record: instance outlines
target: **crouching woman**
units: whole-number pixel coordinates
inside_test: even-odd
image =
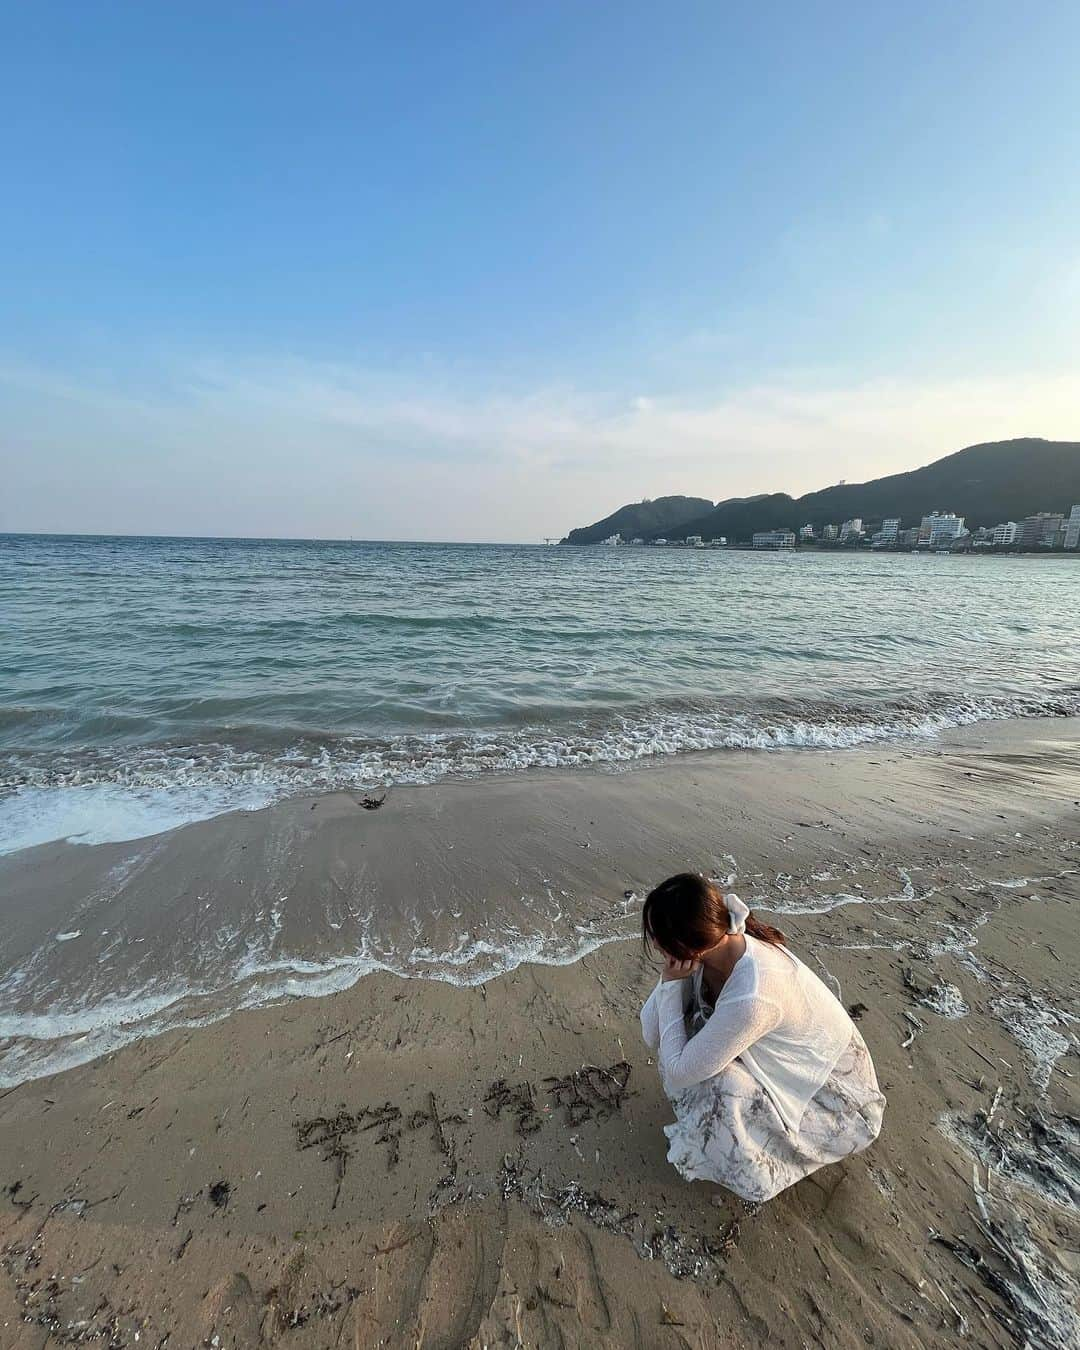
[[[643,938],[665,958],[663,974],[641,1011],[642,1035],[656,1057],[664,1088],[672,1103],[677,1120],[664,1128],[670,1143],[668,1159],[686,1180],[712,1180],[752,1204],[765,1201],[821,1167],[867,1148],[880,1132],[885,1100],[879,1089],[872,1060],[858,1029],[834,995],[788,948],[782,932],[756,919],[738,897],[695,873],[671,876],[648,895],[643,908]]]

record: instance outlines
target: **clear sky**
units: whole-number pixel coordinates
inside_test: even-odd
[[[1080,4],[1065,3],[652,3],[540,0],[446,3],[14,3],[2,3],[0,271],[0,530],[519,540],[556,535],[643,495],[800,491],[916,466],[973,442],[1017,435],[1080,438]]]

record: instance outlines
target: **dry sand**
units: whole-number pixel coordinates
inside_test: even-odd
[[[302,918],[323,906],[326,877],[357,877],[394,912],[451,895],[470,923],[486,905],[520,900],[535,872],[564,879],[592,933],[630,932],[634,893],[678,867],[739,868],[741,894],[776,913],[800,955],[823,968],[859,1021],[889,1101],[882,1138],[867,1153],[808,1178],[750,1217],[706,1184],[684,1184],[664,1160],[668,1107],[638,1031],[637,1011],[656,974],[634,940],[614,940],[568,965],[526,964],[472,988],[378,972],[327,998],[298,998],[139,1041],[98,1060],[0,1093],[0,1346],[332,1347],[921,1346],[1076,1345],[1080,1247],[1076,1011],[1080,950],[1080,726],[1066,721],[973,729],[933,748],[890,747],[839,754],[707,755],[623,774],[564,774],[396,792],[378,813],[336,796],[208,822],[166,836],[121,903],[165,926],[180,913],[190,877],[251,883],[268,858],[292,868],[294,948],[322,931]],[[113,845],[35,849],[0,866],[6,920],[28,945],[120,856]],[[163,937],[154,959],[180,959]]]

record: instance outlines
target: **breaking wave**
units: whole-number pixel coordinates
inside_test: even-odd
[[[646,759],[712,750],[844,749],[907,738],[930,738],[957,727],[993,720],[1080,715],[1080,688],[1066,687],[1041,696],[939,698],[879,705],[781,702],[755,710],[735,705],[661,706],[570,723],[463,732],[406,733],[382,737],[302,734],[289,741],[251,728],[244,737],[158,746],[125,746],[8,756],[0,762],[0,854],[63,838],[88,844],[144,837],[232,810],[258,810],[288,795],[440,781],[538,769],[623,766]]]

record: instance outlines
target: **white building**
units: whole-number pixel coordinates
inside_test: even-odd
[[[686,537],[686,544],[688,547],[701,548],[705,546],[701,535],[690,535]]]
[[[964,532],[964,518],[951,513],[932,512],[929,516],[923,516],[920,527],[919,542],[933,547],[946,546]]]
[[[840,533],[841,539],[857,538],[862,536],[863,530],[863,523],[862,518],[852,518],[842,523]]]
[[[827,524],[823,527],[822,536],[824,540],[835,541],[838,537],[839,531],[837,525],[833,524]]]
[[[1018,529],[1016,522],[1009,521],[997,524],[993,530],[993,546],[998,547],[1013,545],[1016,541]]]
[[[796,541],[794,531],[782,530],[755,532],[752,541],[754,549],[794,549]]]
[[[814,525],[808,523],[800,528],[799,535],[802,540],[813,540],[815,537]]]
[[[662,537],[658,537],[660,538],[656,538],[651,542],[656,546],[666,546],[668,542],[666,538]]]
[[[898,548],[899,542],[900,526],[901,522],[900,518],[887,518],[883,520],[881,529],[872,536],[872,547],[877,550]]]
[[[619,546],[622,542],[621,534],[618,532],[602,540],[602,544],[608,546]]]
[[[1065,535],[1064,548],[1071,550],[1080,549],[1080,505],[1074,505],[1065,523]]]

